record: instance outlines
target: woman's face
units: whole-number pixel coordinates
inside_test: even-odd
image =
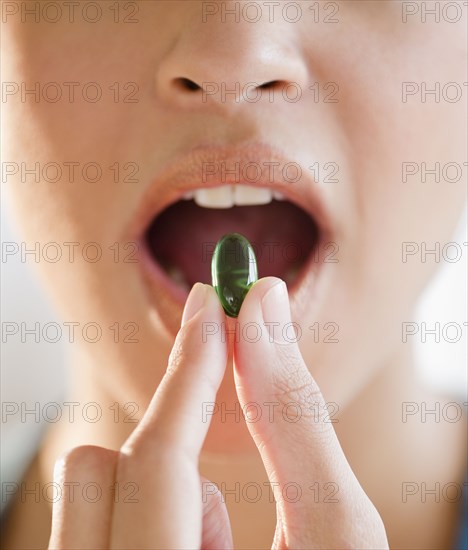
[[[18,2],[4,12],[4,167],[3,182],[12,194],[22,229],[23,248],[40,247],[39,267],[46,285],[59,306],[64,324],[76,323],[74,339],[83,366],[119,400],[147,403],[161,377],[180,321],[187,284],[209,277],[209,251],[224,232],[239,231],[256,243],[261,276],[279,275],[289,282],[293,318],[301,330],[300,347],[327,400],[344,406],[380,367],[402,352],[402,322],[410,320],[412,304],[437,265],[432,255],[425,262],[420,249],[449,241],[465,198],[464,181],[446,163],[457,163],[465,172],[466,79],[465,13],[457,23],[451,12],[423,16],[421,4],[390,1],[268,3],[216,2],[157,1],[123,3],[99,2],[100,9],[76,7],[27,16]],[[283,193],[288,201],[216,211],[181,199],[186,192],[230,183],[241,197],[244,184]],[[236,398],[230,375],[219,392],[227,402]],[[103,335],[93,344],[95,331],[86,323],[97,323]],[[255,328],[251,327],[241,337],[255,338]],[[440,165],[440,179],[423,169],[431,170]],[[60,247],[60,261],[50,261]],[[176,207],[158,216],[172,202]],[[217,193],[226,200],[226,187]],[[251,200],[261,202],[262,192]],[[195,191],[199,203],[204,193]]]

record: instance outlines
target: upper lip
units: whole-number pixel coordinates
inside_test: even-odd
[[[281,192],[286,198],[306,211],[317,224],[322,234],[327,233],[331,222],[322,199],[318,184],[311,175],[310,171],[296,160],[286,157],[278,151],[264,144],[255,143],[238,146],[201,146],[193,148],[187,153],[178,156],[169,162],[153,180],[143,194],[130,231],[133,238],[141,239],[152,220],[168,206],[182,198],[188,192],[201,188],[207,188],[230,184],[249,185],[256,187],[266,187],[271,190]],[[243,170],[256,169],[261,169],[248,179],[242,176]],[[220,173],[223,162],[227,169],[224,174]],[[207,167],[212,170],[217,168],[216,173],[208,173]],[[238,165],[238,173],[232,170]],[[294,182],[297,173],[300,177]]]

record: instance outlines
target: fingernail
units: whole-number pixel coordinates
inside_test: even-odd
[[[200,283],[196,283],[192,288],[187,299],[183,313],[182,317],[181,326],[183,326],[194,317],[194,316],[203,306],[205,302],[206,294],[206,285]]]
[[[261,300],[261,305],[263,318],[266,323],[280,323],[280,329],[283,329],[284,324],[291,322],[290,306],[289,301],[287,288],[284,281],[279,281],[271,287],[267,291]]]

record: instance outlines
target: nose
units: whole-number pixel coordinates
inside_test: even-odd
[[[168,106],[183,109],[206,108],[215,105],[226,110],[247,101],[251,103],[256,102],[275,91],[293,86],[302,90],[307,85],[308,75],[307,66],[297,42],[298,34],[293,25],[262,20],[253,24],[247,21],[225,20],[214,18],[204,21],[193,17],[185,24],[180,23],[180,28],[172,46],[158,65],[156,73],[156,91],[158,98]]]

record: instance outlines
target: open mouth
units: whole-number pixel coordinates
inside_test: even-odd
[[[196,282],[211,283],[211,259],[217,241],[226,233],[237,232],[243,234],[251,243],[256,253],[259,277],[272,276],[281,277],[291,289],[300,279],[304,271],[308,271],[313,261],[317,257],[321,234],[317,221],[305,210],[278,192],[264,187],[255,187],[247,185],[224,185],[216,187],[196,189],[158,213],[150,222],[145,232],[144,239],[149,256],[160,269],[184,295]]]
[[[312,315],[319,302],[321,290],[327,282],[325,264],[338,261],[329,258],[339,248],[333,244],[335,225],[325,201],[323,189],[302,164],[265,144],[253,142],[232,146],[202,144],[172,157],[142,192],[139,204],[125,233],[125,240],[136,240],[139,246],[138,261],[143,284],[149,300],[149,315],[153,321],[165,327],[172,338],[179,330],[184,304],[190,289],[197,282],[211,284],[211,260],[217,241],[227,233],[240,233],[250,241],[256,254],[259,277],[276,276],[287,282],[291,303],[291,311],[297,320],[305,315]],[[297,170],[287,171],[292,165]],[[256,168],[251,176],[250,167]]]

